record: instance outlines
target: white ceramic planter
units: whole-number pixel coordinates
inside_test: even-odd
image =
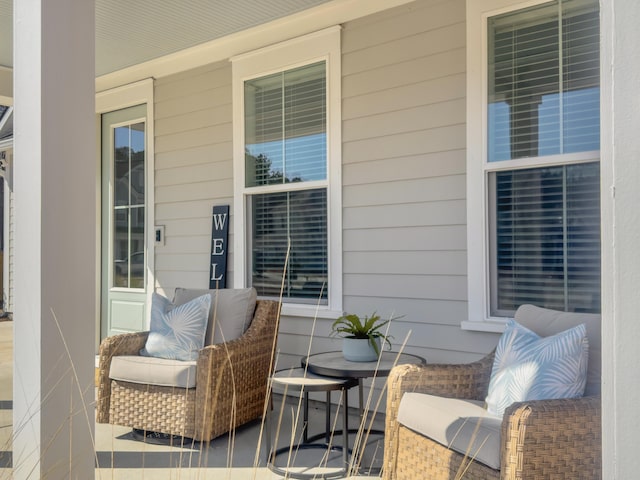
[[[375,350],[371,345],[368,339],[348,338],[343,338],[343,355],[346,360],[357,362],[370,362],[375,361],[379,358]],[[380,338],[375,339],[379,351],[381,351]]]

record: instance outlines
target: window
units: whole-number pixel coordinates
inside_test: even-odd
[[[600,312],[600,299],[599,56],[599,19],[598,2],[594,0],[555,0],[516,10],[490,10],[491,5],[468,1],[471,15],[468,30],[468,176],[469,316],[468,328],[479,327],[471,322],[511,316],[520,304],[527,303],[565,311]],[[506,5],[504,0],[495,0],[493,7]],[[480,44],[478,35],[485,38]]]
[[[261,298],[278,297],[282,291],[285,304],[300,306],[303,312],[318,304],[325,310],[340,310],[341,282],[340,210],[339,29],[335,28],[233,59],[235,119],[243,119],[234,124],[234,161],[236,177],[234,216],[243,222],[234,221],[236,248],[240,254],[234,256],[235,284],[254,286]]]

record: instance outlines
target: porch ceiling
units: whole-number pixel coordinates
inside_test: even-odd
[[[235,33],[326,3],[331,0],[187,0],[179,2],[172,0],[95,0],[96,12],[96,76],[103,75]],[[0,0],[0,66],[11,68],[13,64],[12,19],[12,0]]]

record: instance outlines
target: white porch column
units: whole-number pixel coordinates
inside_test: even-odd
[[[85,0],[14,0],[14,126],[15,260],[13,457],[14,479],[88,479],[94,477],[94,456],[92,442],[94,427],[93,388],[96,285],[96,134],[94,100],[94,2]]]
[[[637,61],[640,43],[640,6],[636,0],[601,0],[602,76],[602,158],[601,162],[602,182],[603,318],[603,479],[620,480],[636,478],[640,475],[640,456],[637,451],[640,416],[638,409],[640,398],[640,383],[638,379],[638,367],[640,363],[640,249],[640,137],[637,132],[640,121],[640,65]]]

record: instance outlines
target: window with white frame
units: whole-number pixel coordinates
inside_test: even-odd
[[[468,93],[468,170],[469,312],[471,321],[512,316],[519,305],[529,303],[564,311],[600,312],[600,194],[599,155],[600,142],[599,83],[599,13],[597,0],[561,0],[547,1],[521,8],[503,0],[468,3],[476,20],[469,28]],[[477,42],[478,33],[484,41]]]
[[[278,298],[281,293],[286,304],[315,306],[319,304],[325,309],[340,309],[340,207],[339,102],[339,29],[335,28],[233,59],[235,120],[234,127],[236,187],[234,213],[242,222],[235,221],[236,242],[235,267],[245,275],[236,276],[236,285],[252,285],[262,298]]]

